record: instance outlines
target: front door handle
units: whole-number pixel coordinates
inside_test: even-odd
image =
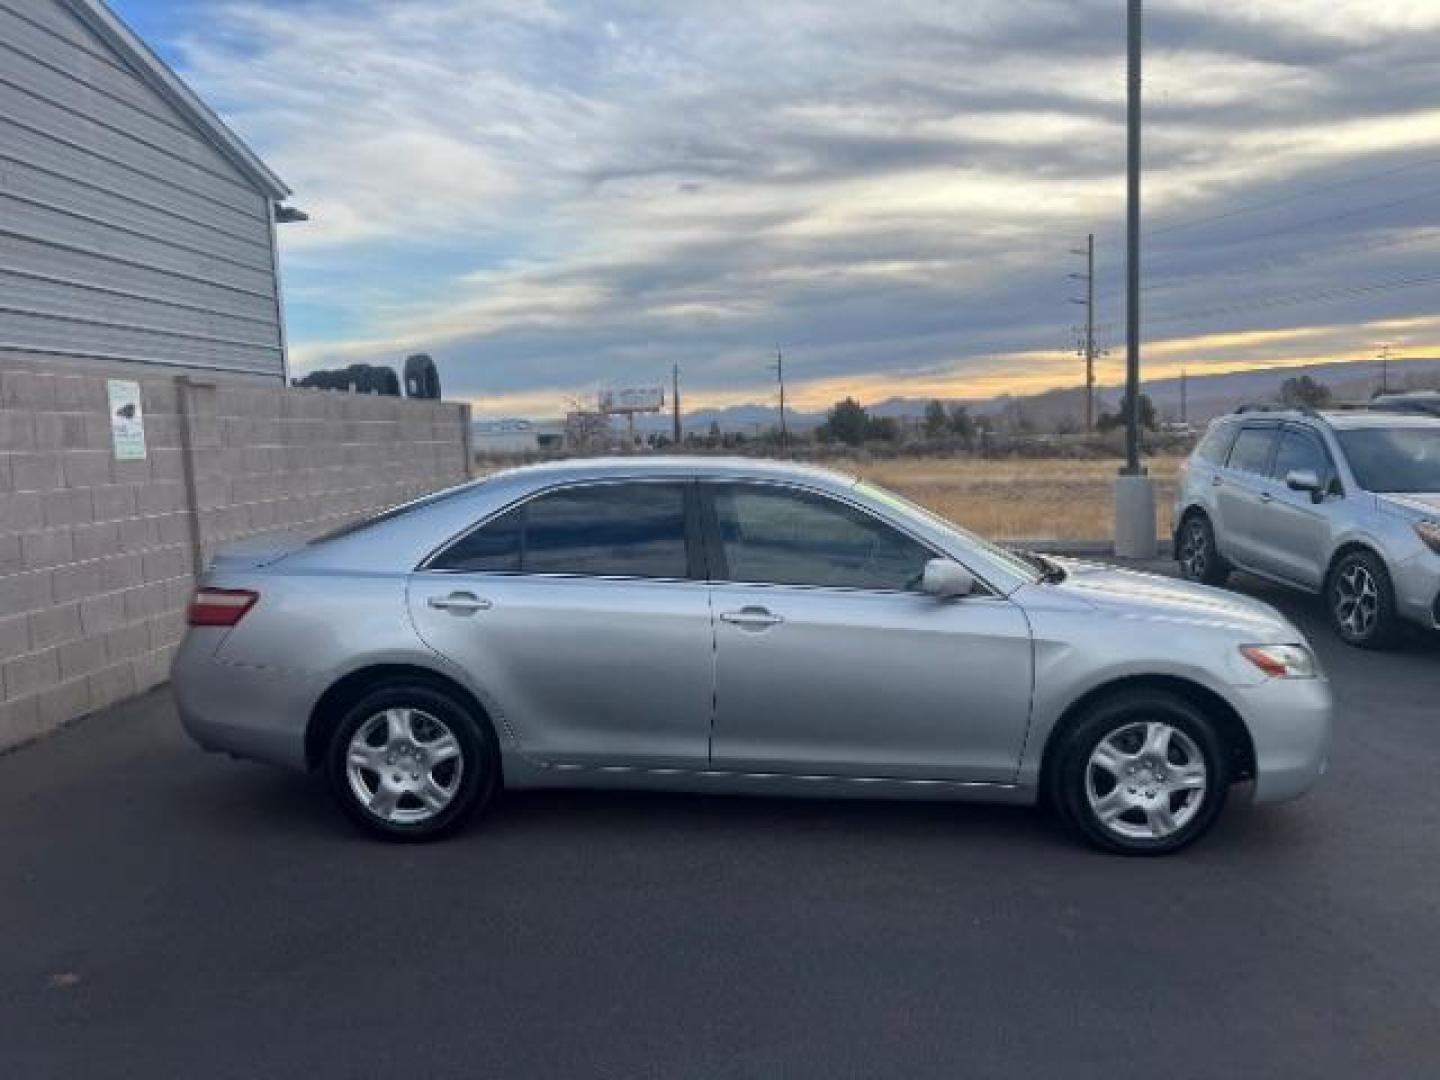
[[[1222,486],[1224,482],[1223,478],[1218,475],[1214,475],[1211,479],[1212,486],[1217,487]]]
[[[1262,492],[1259,496],[1259,502],[1263,504],[1267,504],[1274,501],[1274,496],[1268,492]]]
[[[455,592],[443,597],[431,596],[427,602],[429,607],[456,615],[471,615],[478,611],[487,610],[492,607],[492,602],[469,592]]]
[[[720,616],[722,621],[749,629],[762,629],[784,622],[783,617],[775,614],[763,607],[753,606],[748,606],[737,611],[722,612]]]

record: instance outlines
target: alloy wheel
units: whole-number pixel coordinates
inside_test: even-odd
[[[1180,560],[1185,576],[1193,580],[1203,580],[1209,567],[1209,546],[1204,523],[1198,518],[1192,518],[1185,528],[1182,538],[1180,554]]]
[[[1127,840],[1163,840],[1185,828],[1197,815],[1207,795],[1209,778],[1203,755],[1193,739],[1177,727],[1160,721],[1141,721],[1120,726],[1097,743],[1087,762],[1085,788],[1090,808],[1103,829]]]
[[[1361,641],[1372,633],[1379,617],[1380,609],[1379,588],[1370,570],[1358,561],[1345,566],[1335,578],[1333,610],[1336,623],[1346,635]]]
[[[428,712],[398,706],[373,715],[357,728],[346,753],[346,775],[355,798],[371,814],[383,822],[400,825],[413,825],[428,821],[446,809],[460,792],[464,762],[459,740],[444,722]]]

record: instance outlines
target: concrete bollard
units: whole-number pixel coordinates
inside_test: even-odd
[[[1114,554],[1120,558],[1154,559],[1157,549],[1157,537],[1154,483],[1150,477],[1143,475],[1122,475],[1116,477],[1115,490]]]

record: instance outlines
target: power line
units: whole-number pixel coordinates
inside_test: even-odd
[[[1168,322],[1193,320],[1244,311],[1292,306],[1314,301],[1344,299],[1357,296],[1440,283],[1440,273],[1356,286],[1349,286],[1303,292],[1245,302],[1203,310],[1156,316],[1151,322]]]
[[[1325,184],[1310,186],[1289,194],[1235,208],[1222,212],[1151,230],[1147,234],[1152,237],[1232,218],[1256,211],[1290,203],[1307,197],[1368,180],[1379,179],[1420,168],[1440,165],[1440,158],[1431,158],[1416,162],[1407,163],[1387,169],[1335,181]]]

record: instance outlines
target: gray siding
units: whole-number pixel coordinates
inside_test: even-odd
[[[283,340],[275,276],[269,201],[242,172],[57,0],[0,0],[0,356],[26,354],[124,361],[280,376],[283,372]]]

